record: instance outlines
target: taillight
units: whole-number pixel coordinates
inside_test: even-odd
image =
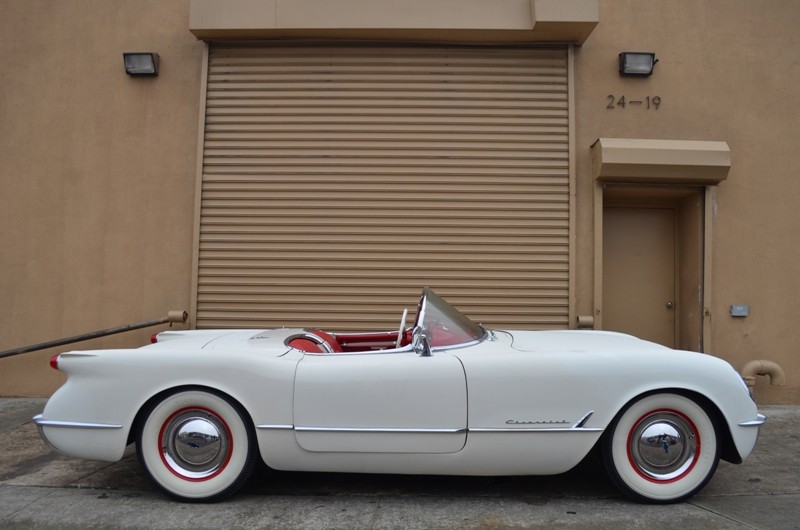
[[[56,370],[59,370],[58,363],[58,361],[60,354],[56,354],[51,357],[49,363],[52,368]]]
[[[150,340],[151,344],[156,344],[158,341],[158,333],[151,335]]]

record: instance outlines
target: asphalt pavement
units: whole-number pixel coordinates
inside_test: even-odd
[[[168,499],[151,485],[138,467],[133,446],[118,463],[91,462],[66,458],[51,451],[40,439],[30,418],[44,407],[44,399],[0,399],[0,529],[71,528],[173,529],[472,529],[533,528],[617,529],[621,528],[676,529],[800,529],[800,406],[767,406],[760,409],[769,417],[753,455],[741,466],[721,462],[714,478],[702,492],[683,504],[660,506],[634,504],[623,498],[596,465],[589,461],[566,474],[548,477],[457,477],[292,473],[261,469],[246,488],[231,499],[215,504],[185,504]]]

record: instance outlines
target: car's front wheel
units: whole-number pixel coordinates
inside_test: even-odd
[[[225,396],[205,390],[189,389],[174,392],[149,405],[144,411],[137,433],[137,455],[140,463],[156,485],[167,493],[179,499],[191,501],[215,501],[231,495],[245,483],[254,469],[258,453],[254,429],[248,417],[238,404]]]
[[[627,406],[613,421],[601,442],[603,461],[611,479],[626,495],[639,502],[664,503],[678,502],[691,496],[704,487],[714,474],[719,460],[718,438],[713,418],[701,405],[686,396],[670,393],[656,393],[644,397]]]

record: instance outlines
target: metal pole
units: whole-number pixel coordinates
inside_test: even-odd
[[[185,311],[169,311],[167,317],[159,319],[145,321],[116,327],[83,334],[71,337],[41,343],[0,352],[0,358],[9,357],[21,354],[50,348],[97,338],[120,333],[154,326],[166,323],[185,323],[188,318],[188,313]]]

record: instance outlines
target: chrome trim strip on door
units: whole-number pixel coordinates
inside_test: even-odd
[[[468,432],[466,428],[458,429],[418,428],[373,428],[351,427],[322,427],[300,426],[294,426],[295,432],[323,432],[346,433],[381,433],[404,434],[460,434]]]
[[[287,424],[263,424],[255,426],[257,429],[268,430],[293,430],[294,426],[290,424],[286,425]]]

